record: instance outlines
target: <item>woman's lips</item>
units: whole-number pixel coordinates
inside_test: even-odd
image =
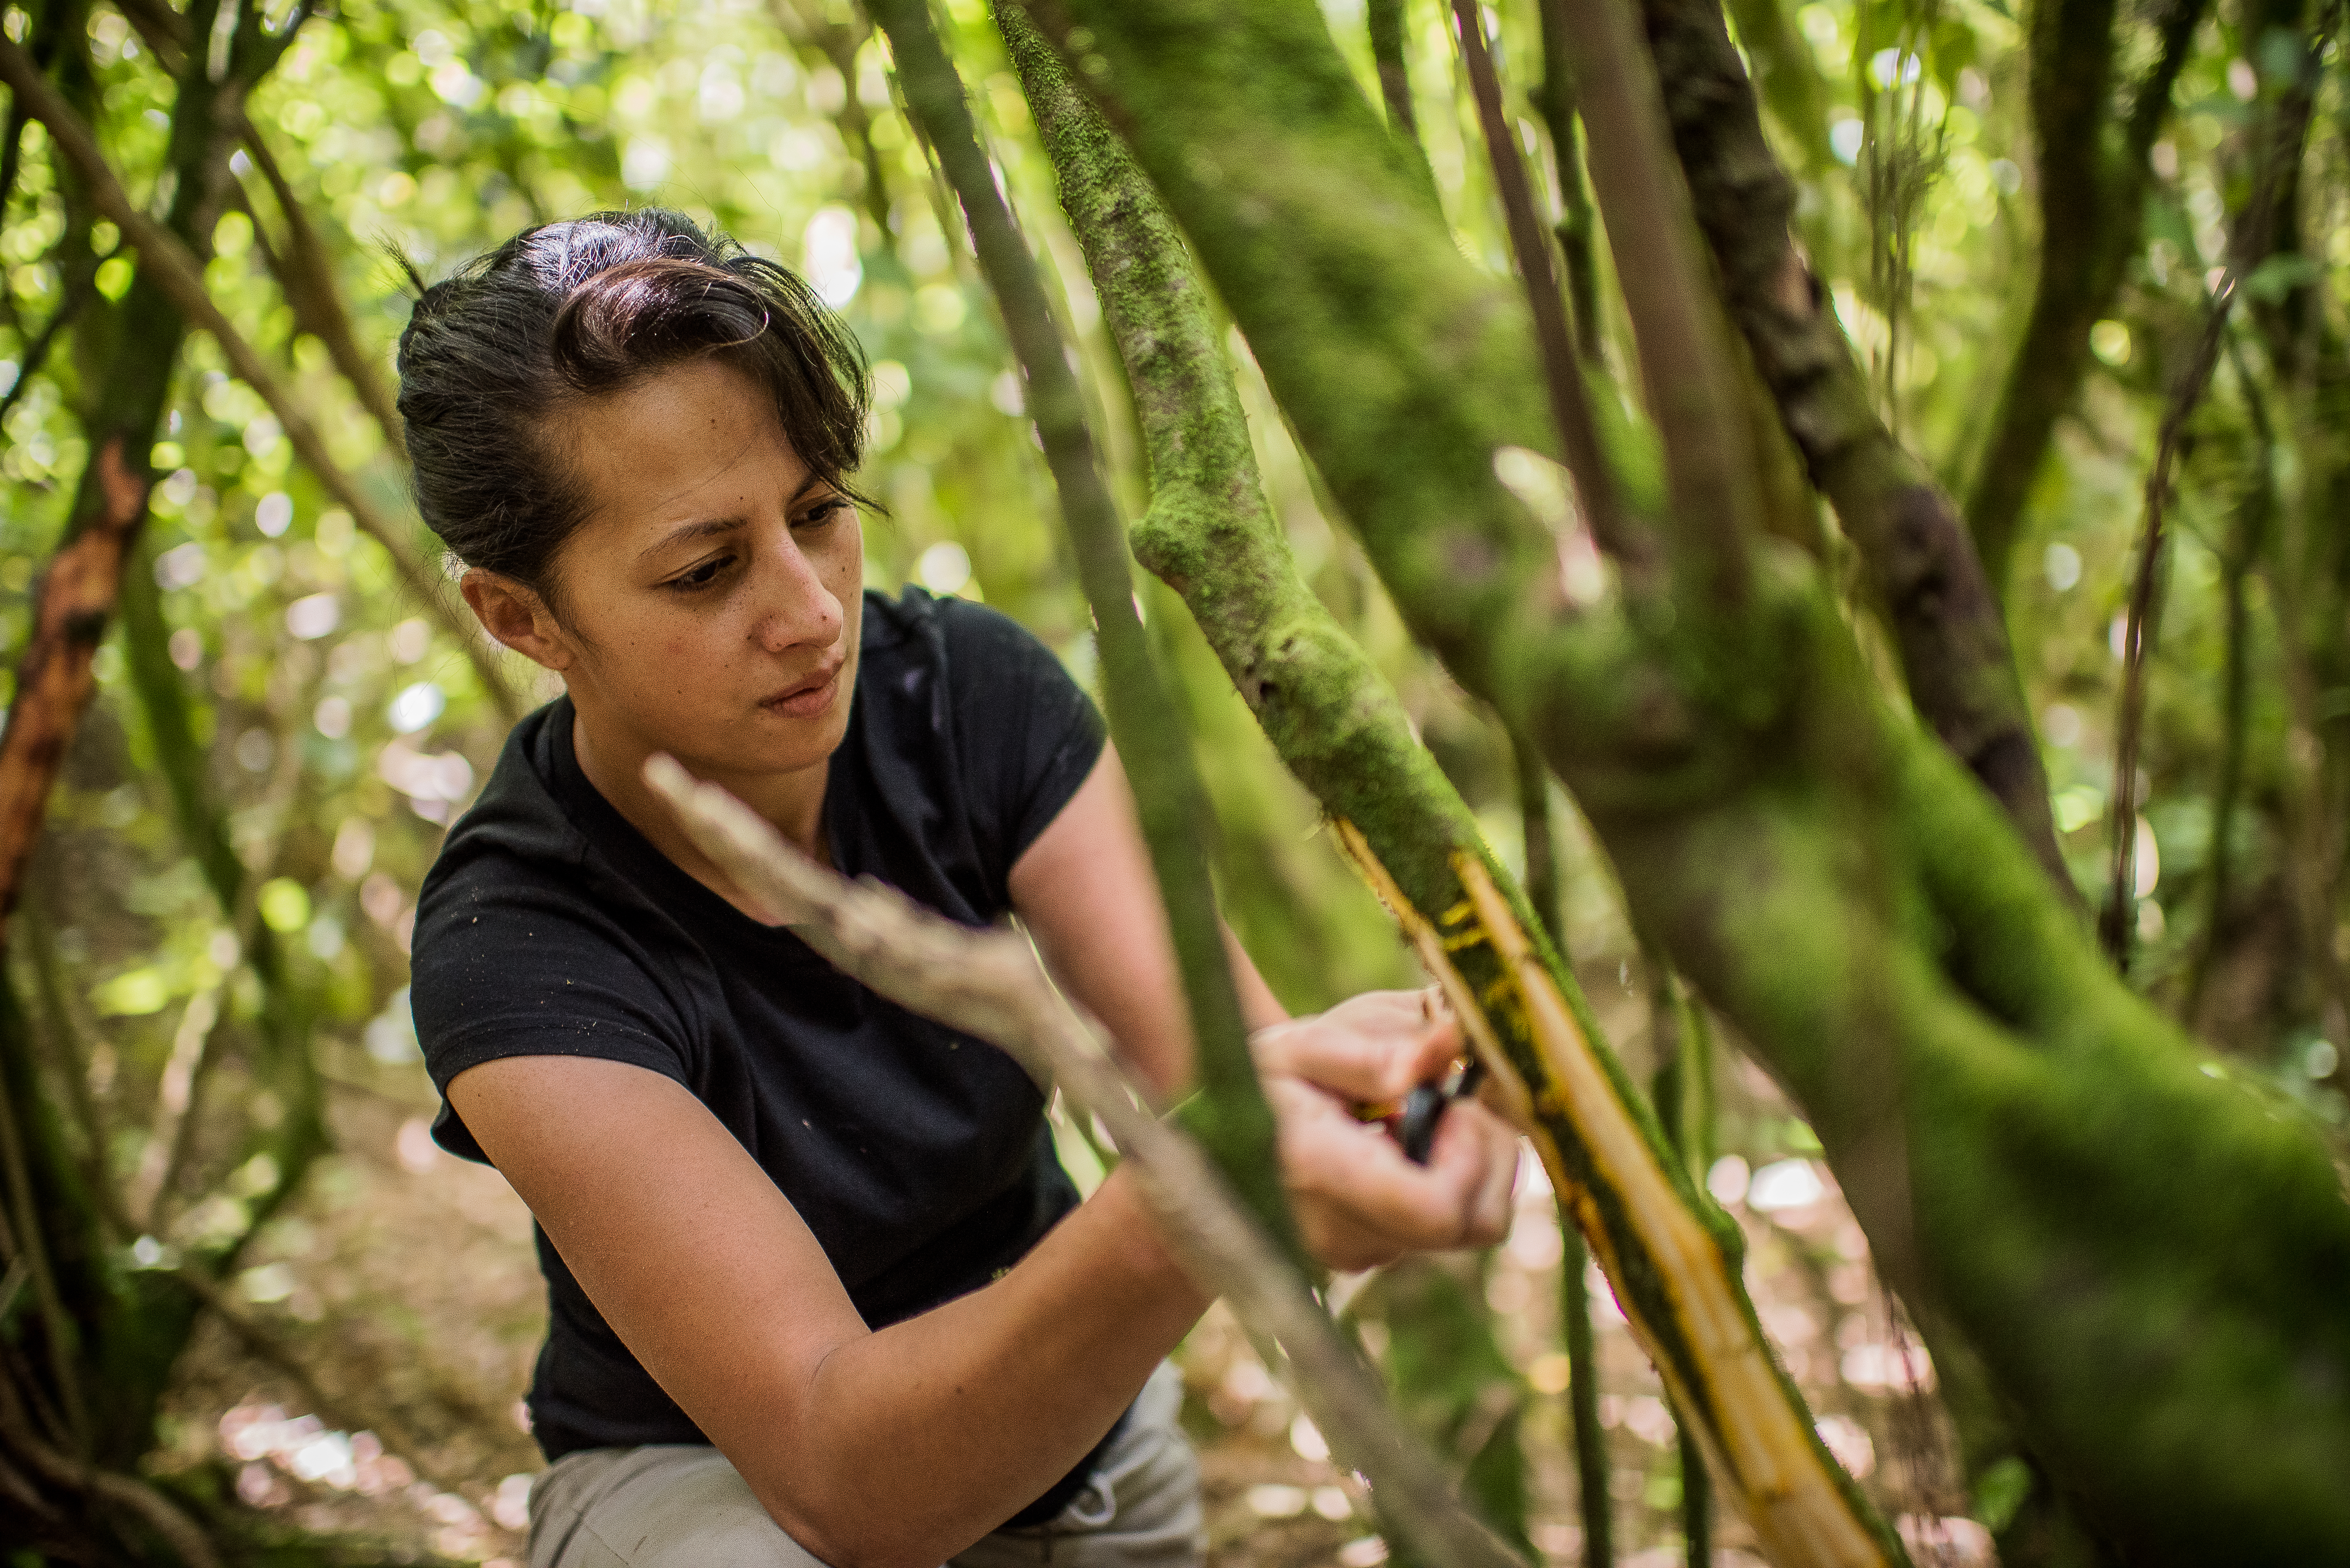
[[[794,688],[762,701],[761,706],[771,711],[786,717],[806,718],[818,716],[829,710],[837,696],[841,666],[836,665]]]

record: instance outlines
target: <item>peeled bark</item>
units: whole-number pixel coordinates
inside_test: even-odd
[[[147,487],[124,463],[119,437],[94,455],[99,506],[93,514],[78,517],[47,569],[36,594],[32,638],[18,662],[15,692],[0,738],[0,919],[14,909],[22,893],[24,872],[40,831],[51,786],[96,685],[91,664],[116,607],[124,565],[146,512]]]

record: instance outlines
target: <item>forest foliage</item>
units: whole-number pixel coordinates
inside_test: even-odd
[[[670,204],[802,271],[853,326],[873,366],[867,581],[982,597],[1038,631],[1088,683],[1098,674],[1087,615],[994,301],[873,26],[836,0],[344,5],[328,13],[46,0],[0,13],[0,31],[86,124],[130,203],[178,234],[225,322],[274,371],[279,402],[158,288],[87,171],[16,92],[0,161],[0,621],[16,704],[50,561],[104,511],[102,434],[151,393],[153,485],[91,669],[94,688],[12,896],[5,1012],[8,1235],[0,1337],[44,1367],[14,1413],[99,1470],[136,1474],[194,1326],[209,1312],[246,1325],[252,1350],[316,1344],[320,1292],[299,1265],[304,1181],[331,1148],[338,1103],[414,1099],[421,1076],[402,988],[416,888],[446,826],[489,773],[515,712],[552,692],[535,669],[486,649],[448,593],[417,590],[439,553],[413,519],[388,403],[391,350],[413,291],[529,223],[637,203]],[[1729,16],[1794,191],[1802,250],[1865,369],[1868,406],[1970,524],[2012,649],[2057,852],[2131,987],[2210,1046],[2212,1064],[2336,1138],[2350,1116],[2343,869],[2350,846],[2350,487],[2340,285],[2350,262],[2336,7],[2262,0],[2122,7],[2068,0],[1732,0]],[[1211,855],[1224,908],[1285,1004],[1304,1010],[1418,971],[1173,594],[1145,580],[1143,618],[1186,714],[1219,830]],[[1227,335],[1266,493],[1304,581],[1377,665],[1503,866],[1532,882],[1510,738],[1419,645],[1235,329]],[[1131,389],[1012,63],[983,5],[952,0],[941,20],[1005,191],[1035,249],[1117,499],[1140,517],[1150,483]],[[1367,103],[1405,102],[1454,248],[1482,276],[1515,287],[1510,237],[1448,6],[1329,0],[1321,14]],[[1490,1513],[1525,1506],[1482,1391],[1523,1383],[1484,1318],[1475,1279],[1438,1272],[1384,1281],[1367,1298],[1424,1429],[1477,1438],[1459,1458]],[[1544,221],[1607,283],[1534,0],[1481,8]],[[1548,784],[1564,832],[1561,943],[1622,1034],[1640,1034],[1635,941],[1606,856]],[[1905,703],[1903,654],[1853,545],[1811,498],[1776,513],[1825,564],[1882,693]],[[1726,1093],[1719,1150],[1743,1169],[1819,1149],[1770,1099]],[[1578,325],[1628,410],[1644,373],[1617,292],[1570,275]],[[2004,1531],[2029,1480],[1973,1466],[1974,1511]],[[232,84],[198,114],[189,78]],[[333,472],[296,448],[307,423]]]

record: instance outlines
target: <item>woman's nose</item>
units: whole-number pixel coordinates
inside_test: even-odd
[[[779,528],[771,547],[761,551],[757,567],[759,613],[753,635],[766,651],[781,652],[796,646],[828,647],[839,638],[844,618],[842,605],[824,581],[821,572],[788,528]]]

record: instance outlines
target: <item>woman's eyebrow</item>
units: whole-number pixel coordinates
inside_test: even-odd
[[[745,525],[749,520],[747,516],[735,515],[704,519],[688,523],[671,531],[639,552],[640,561],[659,554],[675,545],[700,538],[733,531]]]

